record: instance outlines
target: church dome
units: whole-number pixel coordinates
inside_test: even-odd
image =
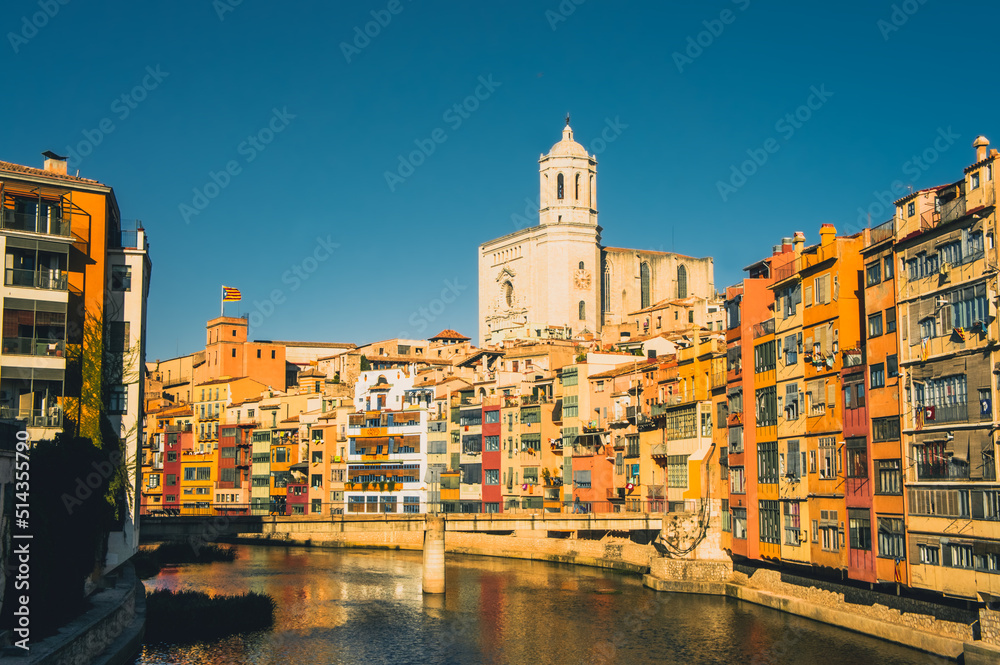
[[[564,156],[582,157],[586,158],[589,156],[585,148],[573,139],[573,131],[567,122],[562,133],[562,139],[553,145],[548,155],[549,157]]]

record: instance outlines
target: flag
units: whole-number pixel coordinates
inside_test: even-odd
[[[223,286],[222,289],[222,298],[223,302],[236,302],[241,300],[241,294],[239,290],[235,288]]]

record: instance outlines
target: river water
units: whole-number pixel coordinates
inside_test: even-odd
[[[585,567],[506,559],[448,555],[446,596],[424,596],[421,591],[421,554],[417,552],[312,549],[300,547],[240,546],[236,562],[177,566],[146,582],[147,587],[229,594],[253,590],[271,594],[278,604],[274,629],[210,643],[145,644],[136,664],[365,664],[551,664],[622,665],[725,663],[729,665],[801,664],[816,665],[943,665],[949,662],[926,654],[730,598],[654,592],[643,587],[639,577]]]

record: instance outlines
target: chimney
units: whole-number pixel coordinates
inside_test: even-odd
[[[974,140],[973,145],[976,149],[976,161],[977,163],[987,158],[987,149],[989,145],[988,139],[984,136],[980,135]]]
[[[782,252],[782,245],[778,244],[780,245],[773,245],[772,248],[772,254],[773,256],[777,256],[781,254]]]
[[[57,174],[67,175],[67,159],[65,156],[61,156],[51,151],[46,151],[41,154],[46,158],[43,167],[45,171]]]
[[[793,243],[792,238],[788,237],[783,237],[781,240],[782,253],[784,253],[793,251]]]
[[[832,244],[836,236],[837,231],[833,224],[825,223],[821,225],[820,232],[821,246],[826,246]]]
[[[794,245],[794,252],[796,257],[801,256],[805,241],[805,236],[803,232],[799,231],[794,233],[793,243]]]

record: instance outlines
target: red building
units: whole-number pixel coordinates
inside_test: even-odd
[[[483,512],[502,512],[501,462],[501,447],[500,443],[501,429],[501,398],[486,398],[483,400],[482,425],[483,448],[482,459],[483,481],[482,498]]]

